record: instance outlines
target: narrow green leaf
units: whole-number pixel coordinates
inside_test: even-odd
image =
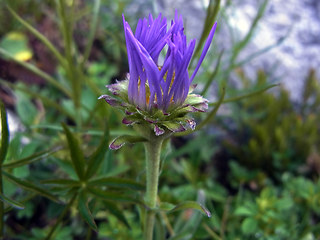
[[[146,139],[142,137],[138,136],[134,136],[124,135],[125,136],[121,136],[113,140],[111,144],[109,146],[110,149],[115,150],[116,150],[122,147],[124,144],[129,143],[133,143],[142,142],[146,141]]]
[[[191,201],[187,201],[179,204],[169,211],[168,213],[171,213],[182,210],[191,209],[199,210],[200,211],[206,215],[210,218],[211,217],[211,213],[205,207],[200,204],[196,202]]]
[[[1,79],[0,78],[0,83],[10,87],[10,88],[18,90],[23,92],[31,96],[32,97],[39,99],[43,102],[44,106],[54,108],[63,114],[71,119],[75,120],[75,116],[68,111],[55,101],[47,97],[42,95],[38,92],[36,92],[29,88],[24,86],[22,86],[19,84],[13,84],[8,82]]]
[[[1,130],[0,155],[0,166],[2,166],[6,156],[9,144],[9,129],[7,120],[7,116],[5,108],[3,103],[0,99],[0,103],[1,125]]]
[[[1,55],[18,64],[25,68],[44,79],[45,80],[53,86],[54,86],[62,92],[67,96],[71,98],[72,96],[69,90],[64,86],[57,81],[49,75],[43,71],[31,64],[26,62],[21,61],[16,59],[11,55],[4,49],[0,48],[0,55]]]
[[[50,41],[42,34],[23,19],[12,9],[7,5],[7,7],[10,12],[17,21],[18,21],[24,26],[36,37],[54,54],[61,64],[61,65],[65,66],[66,64],[65,60],[63,57]]]
[[[207,38],[214,23],[216,18],[219,11],[220,5],[220,1],[222,0],[210,0],[207,10],[206,18],[205,21],[200,39],[195,51],[194,56],[198,56],[206,39]],[[194,59],[194,57],[193,56],[192,63]]]
[[[3,165],[3,168],[14,168],[29,164],[30,164],[36,161],[43,159],[60,150],[61,150],[61,147],[55,147],[55,148],[47,150],[42,151],[34,154],[28,157],[18,160],[10,162]]]
[[[84,179],[85,169],[85,162],[84,158],[83,153],[79,145],[79,141],[69,129],[66,124],[62,123],[65,133],[67,137],[70,154],[73,165],[79,179],[82,180]]]
[[[92,187],[88,187],[88,191],[95,196],[101,198],[101,199],[118,201],[127,202],[139,202],[139,201],[132,197],[128,195],[122,193],[110,191],[107,191]]]
[[[253,90],[249,91],[249,93],[239,96],[230,98],[222,101],[223,104],[237,101],[254,96],[258,95],[269,89],[270,89],[274,87],[279,86],[279,84],[271,84],[273,85],[262,86],[258,87]],[[220,102],[216,102],[214,103],[210,103],[209,106],[217,105]]]
[[[97,232],[98,230],[97,226],[91,213],[88,207],[86,196],[84,192],[81,192],[78,197],[78,209],[82,217],[88,224],[93,230]]]
[[[222,50],[219,55],[218,58],[217,63],[215,67],[213,72],[212,73],[208,78],[208,80],[200,95],[205,96],[205,95],[207,92],[209,88],[216,76],[219,71],[220,67],[220,65],[223,53],[224,53],[224,50]]]
[[[96,30],[97,30],[97,26],[99,13],[101,2],[101,0],[95,0],[94,3],[93,13],[92,16],[90,30],[88,40],[84,54],[81,64],[82,68],[83,67],[89,57],[93,42]]]
[[[88,166],[85,179],[88,179],[92,177],[96,172],[99,168],[103,160],[108,149],[109,135],[109,129],[107,125],[106,124],[104,134],[101,139],[101,141],[98,148],[96,150],[90,157],[87,166]]]
[[[196,128],[196,130],[199,130],[200,129],[212,120],[215,116],[220,106],[223,102],[225,95],[225,87],[222,88],[222,93],[217,104],[216,104],[214,108],[209,114]]]
[[[142,184],[133,180],[129,179],[120,178],[114,177],[103,177],[105,178],[100,178],[89,180],[89,182],[88,184],[92,186],[105,186],[121,188],[126,188],[134,190],[144,190],[145,188],[146,187]]]
[[[47,180],[44,180],[40,182],[44,184],[57,185],[61,185],[67,187],[77,187],[81,186],[81,183],[78,181],[70,179],[51,179]]]
[[[114,202],[106,200],[103,201],[103,202],[110,213],[113,215],[128,228],[131,229],[130,226],[123,213]]]
[[[0,200],[1,200],[6,203],[13,207],[13,208],[20,209],[24,209],[24,206],[20,203],[15,201],[8,198],[4,195],[1,192],[0,194]]]
[[[19,179],[6,172],[3,171],[2,174],[6,177],[12,182],[27,190],[29,190],[47,198],[55,202],[60,203],[59,199],[55,196],[46,190],[40,187],[39,187],[32,183],[28,181]]]

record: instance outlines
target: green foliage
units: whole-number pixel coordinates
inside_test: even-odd
[[[311,95],[306,99],[311,86],[311,81],[306,81],[304,97],[306,96],[303,105],[294,106],[290,101],[288,92],[282,88],[276,95],[269,93],[263,93],[258,96],[237,103],[232,106],[232,112],[237,113],[233,118],[238,130],[236,135],[232,134],[237,145],[226,143],[229,149],[233,158],[252,169],[257,168],[262,168],[267,173],[277,177],[277,173],[286,170],[298,173],[300,166],[305,165],[309,156],[313,150],[319,147],[320,140],[317,133],[318,129],[317,124],[319,116],[312,114],[316,112],[316,108],[308,109],[309,113],[303,113],[303,111],[307,111],[306,102],[312,99]],[[266,83],[266,76],[264,72],[260,71],[257,77],[257,85]],[[246,77],[242,75],[242,80],[245,86],[249,86],[249,81]],[[318,86],[313,88],[314,95],[317,96]]]
[[[121,124],[122,115],[116,111],[110,111],[107,105],[96,99],[104,92],[104,85],[112,83],[114,79],[124,79],[127,68],[126,50],[121,17],[130,1],[91,1],[83,2],[58,0],[54,2],[30,0],[9,2],[10,8],[0,7],[0,21],[8,16],[8,25],[0,29],[0,55],[5,60],[19,65],[45,81],[44,86],[32,86],[0,80],[1,84],[12,91],[16,97],[15,112],[25,128],[11,137],[10,141],[5,107],[1,104],[1,133],[0,158],[1,162],[0,215],[5,237],[21,239],[142,239],[142,223],[147,209],[143,198],[145,187],[144,154],[141,142],[146,140],[136,136],[133,130]],[[151,210],[156,213],[154,239],[213,239],[217,240],[254,239],[278,240],[283,239],[303,240],[320,238],[320,210],[319,117],[320,89],[315,70],[311,70],[306,80],[301,103],[292,104],[288,92],[279,87],[275,93],[264,92],[277,84],[270,85],[267,74],[259,70],[256,81],[247,78],[239,67],[271,48],[279,45],[281,41],[257,52],[240,61],[238,57],[248,44],[264,14],[268,1],[262,1],[248,33],[242,39],[238,39],[229,50],[214,53],[201,75],[196,79],[203,94],[211,94],[210,85],[216,82],[218,86],[217,102],[211,103],[209,113],[196,117],[199,131],[186,137],[179,134],[163,144],[161,155],[161,168],[158,207]],[[33,58],[27,62],[14,55],[32,49],[33,54],[37,54],[33,45],[28,42],[30,35],[43,45],[55,59],[54,74],[40,69],[42,63]],[[224,5],[218,0],[210,2],[200,41],[195,54],[200,52],[209,30],[217,17],[228,23],[227,9],[232,2]],[[33,6],[39,6],[53,19],[57,29],[48,29],[58,36],[56,43],[36,24],[44,13]],[[227,81],[234,73],[242,80],[243,88],[234,90]],[[115,152],[108,149],[111,140],[120,135],[113,144],[132,143]],[[11,41],[9,32],[19,32],[19,41]],[[219,106],[232,102],[225,106],[227,111],[218,112]]]

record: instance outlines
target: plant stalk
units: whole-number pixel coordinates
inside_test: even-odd
[[[150,134],[149,141],[145,143],[146,159],[146,189],[145,202],[148,208],[146,212],[145,218],[144,233],[144,240],[153,240],[153,234],[155,219],[155,214],[154,210],[156,206],[157,201],[158,187],[159,179],[160,161],[161,145],[162,147],[163,138],[155,136],[154,134]]]

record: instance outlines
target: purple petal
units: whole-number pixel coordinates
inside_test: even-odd
[[[196,67],[190,79],[190,83],[192,82],[200,67],[200,66],[202,63],[210,46],[216,29],[217,23],[215,23],[212,28],[207,39],[202,52],[200,58]]]

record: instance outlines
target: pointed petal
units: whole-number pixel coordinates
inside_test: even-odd
[[[190,79],[190,83],[192,82],[200,67],[200,66],[202,63],[210,46],[216,29],[217,23],[215,23],[212,28],[207,39],[202,52],[200,58],[196,67]]]

